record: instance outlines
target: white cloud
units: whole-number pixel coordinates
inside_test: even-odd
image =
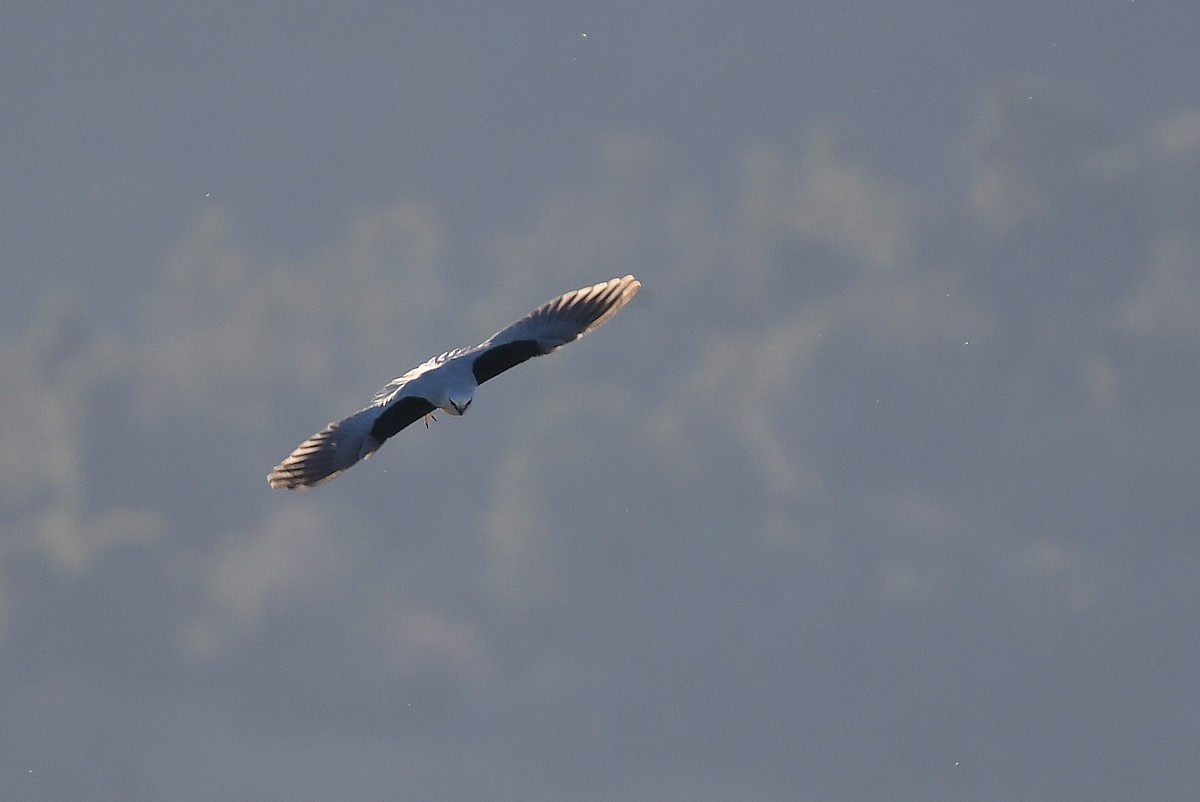
[[[771,146],[759,146],[745,159],[742,218],[743,251],[738,258],[760,264],[758,270],[771,269],[773,251],[798,241],[825,245],[849,259],[851,264],[867,272],[897,267],[911,261],[915,246],[914,238],[921,213],[917,199],[898,182],[889,180],[852,155],[847,144],[847,133],[832,123],[814,130],[801,157],[797,159]]]
[[[1120,322],[1127,330],[1140,336],[1161,337],[1182,337],[1194,344],[1200,342],[1200,317],[1196,312],[1200,307],[1200,241],[1189,234],[1164,231],[1154,242],[1154,250],[1140,285],[1124,304],[1120,314]]]
[[[185,627],[181,642],[186,652],[207,657],[226,650],[240,639],[250,636],[273,614],[291,607],[320,601],[341,602],[354,593],[349,584],[359,551],[353,538],[343,537],[348,521],[319,506],[299,502],[269,511],[260,525],[224,534],[198,568],[203,596],[203,613]]]

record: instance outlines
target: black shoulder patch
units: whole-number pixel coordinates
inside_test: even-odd
[[[519,340],[490,348],[475,358],[472,368],[477,384],[481,384],[509,369],[533,357],[545,353],[535,340]]]
[[[376,419],[370,431],[370,435],[381,443],[401,430],[436,409],[434,405],[426,399],[416,396],[402,396],[387,406]]]

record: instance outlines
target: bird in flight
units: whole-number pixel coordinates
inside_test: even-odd
[[[471,405],[476,387],[530,358],[553,352],[603,324],[620,310],[642,287],[632,274],[569,292],[549,302],[475,346],[448,351],[425,362],[380,389],[369,406],[341,420],[333,422],[295,448],[266,478],[272,488],[307,489],[337,476],[357,462],[370,456],[389,438],[416,421],[429,418],[436,409],[460,417]]]

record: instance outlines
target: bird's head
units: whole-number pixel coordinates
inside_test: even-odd
[[[456,393],[449,396],[449,401],[450,407],[446,411],[450,414],[459,416],[463,415],[473,400],[473,396],[468,393]]]

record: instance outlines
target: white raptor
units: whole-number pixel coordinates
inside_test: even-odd
[[[476,387],[529,358],[553,352],[606,322],[639,291],[641,284],[632,274],[563,294],[475,346],[448,351],[409,371],[380,390],[367,408],[327,426],[302,443],[267,476],[271,488],[306,489],[333,478],[357,462],[372,455],[387,438],[439,409],[451,415],[462,415],[471,404]]]

